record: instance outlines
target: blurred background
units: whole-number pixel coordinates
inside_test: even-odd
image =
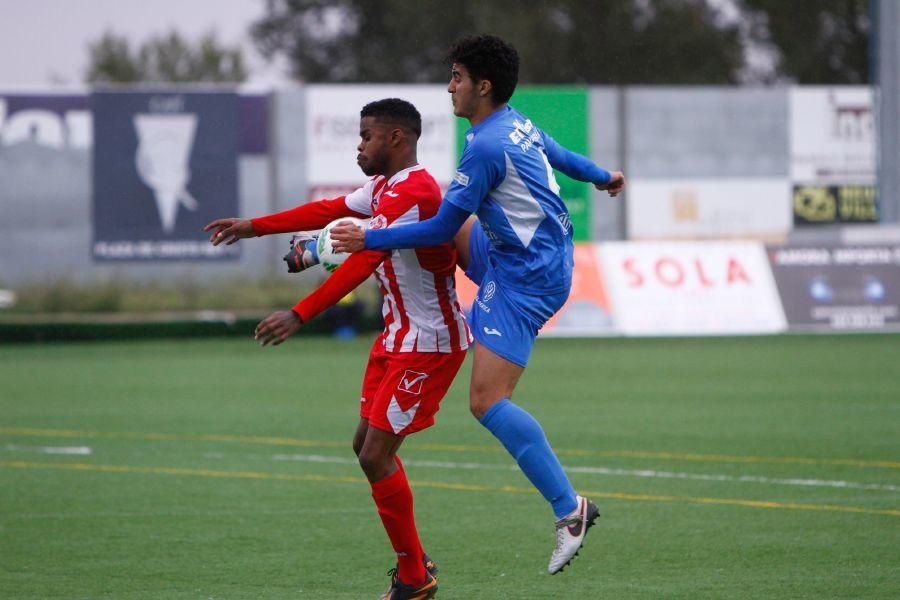
[[[511,103],[565,146],[627,176],[627,193],[615,199],[558,174],[575,232],[577,272],[569,304],[545,329],[545,334],[574,336],[743,334],[809,330],[876,331],[900,329],[900,6],[893,0],[574,0],[519,1],[261,0],[139,2],[134,0],[0,2],[0,341],[145,335],[245,334],[272,309],[289,307],[323,280],[324,270],[289,277],[280,258],[288,249],[288,236],[248,240],[226,248],[210,246],[200,228],[217,217],[262,215],[351,191],[365,180],[355,163],[359,109],[369,101],[391,96],[410,99],[424,116],[418,159],[445,187],[452,177],[468,124],[454,117],[446,90],[449,68],[442,58],[452,41],[471,33],[495,33],[516,45],[521,57],[520,85]],[[380,297],[367,285],[316,326],[320,330],[378,329]],[[461,298],[470,302],[474,290],[460,277]]]

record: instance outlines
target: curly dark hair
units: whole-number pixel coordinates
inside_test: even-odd
[[[447,63],[463,65],[476,82],[487,80],[492,84],[491,96],[494,103],[499,105],[508,102],[514,91],[518,82],[519,58],[517,51],[512,45],[493,35],[468,36],[454,43],[446,57]]]
[[[367,103],[361,110],[360,117],[374,117],[380,121],[402,127],[414,133],[417,139],[421,136],[422,128],[421,116],[415,106],[409,102],[398,98],[388,98]]]

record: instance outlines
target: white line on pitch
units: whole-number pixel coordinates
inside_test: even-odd
[[[63,455],[92,455],[92,448],[84,446],[32,446],[14,445],[10,444],[5,446],[7,451],[16,451],[33,452],[46,454]]]
[[[776,478],[750,475],[738,476],[719,474],[708,474],[675,472],[652,470],[638,470],[597,467],[564,467],[567,472],[616,476],[726,482],[757,483],[779,485],[871,490],[896,492],[900,490],[900,486],[885,484],[862,483],[849,481],[796,478]],[[460,469],[517,470],[518,466],[467,462],[436,461],[404,459],[404,464],[432,468]],[[350,458],[310,454],[278,454],[270,457],[275,460],[346,464],[356,464],[357,460]]]

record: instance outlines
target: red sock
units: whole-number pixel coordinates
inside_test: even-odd
[[[385,529],[398,557],[400,580],[409,585],[420,585],[425,582],[426,572],[423,563],[423,551],[415,524],[412,493],[406,477],[405,471],[401,468],[392,475],[371,484],[372,494]]]

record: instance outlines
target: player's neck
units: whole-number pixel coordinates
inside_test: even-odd
[[[383,174],[386,180],[390,180],[395,174],[403,170],[417,165],[418,163],[416,154],[414,154],[404,156],[403,158],[392,162]]]
[[[472,116],[468,117],[470,127],[474,127],[479,124],[498,111],[503,109],[506,107],[506,103],[495,105],[489,101],[485,101],[480,103],[476,111]]]

